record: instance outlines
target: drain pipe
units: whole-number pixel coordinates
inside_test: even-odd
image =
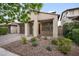
[[[63,26],[61,22],[62,16],[62,14],[61,14],[58,21],[58,36],[61,37],[63,36]]]

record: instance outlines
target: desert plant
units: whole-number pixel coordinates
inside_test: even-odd
[[[52,44],[56,45],[58,50],[65,54],[67,54],[71,49],[72,44],[72,40],[65,38],[61,37],[57,39],[51,41]]]
[[[32,44],[32,46],[36,47],[38,44],[38,42],[37,41],[33,41]]]
[[[57,45],[57,39],[53,39],[52,41],[51,39],[51,44],[53,45]]]
[[[31,40],[32,46],[36,47],[38,44],[38,42],[36,38],[34,36]]]
[[[37,40],[34,36],[31,40],[31,42],[37,41]]]
[[[25,36],[22,36],[21,39],[22,44],[27,44],[28,41]]]
[[[62,39],[58,39],[57,46],[58,46],[58,50],[59,50],[65,54],[66,54],[71,50],[72,42],[70,39],[64,38],[60,38]]]
[[[52,51],[52,48],[49,46],[48,46],[45,48],[49,51]]]

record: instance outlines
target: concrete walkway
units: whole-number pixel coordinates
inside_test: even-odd
[[[20,56],[16,54],[8,51],[2,48],[0,48],[0,56]]]

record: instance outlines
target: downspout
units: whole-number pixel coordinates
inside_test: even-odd
[[[58,36],[61,37],[63,36],[63,26],[61,22],[62,17],[63,13],[62,13],[59,18],[58,23]]]
[[[61,20],[62,18],[63,13],[62,13],[59,18],[58,23],[58,27],[61,26],[62,26]]]

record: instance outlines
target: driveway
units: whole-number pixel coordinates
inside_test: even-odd
[[[8,35],[4,35],[0,36],[0,46],[10,43],[17,40],[21,40],[20,39],[23,34],[6,34]]]
[[[7,50],[2,48],[0,48],[0,56],[20,56]]]

